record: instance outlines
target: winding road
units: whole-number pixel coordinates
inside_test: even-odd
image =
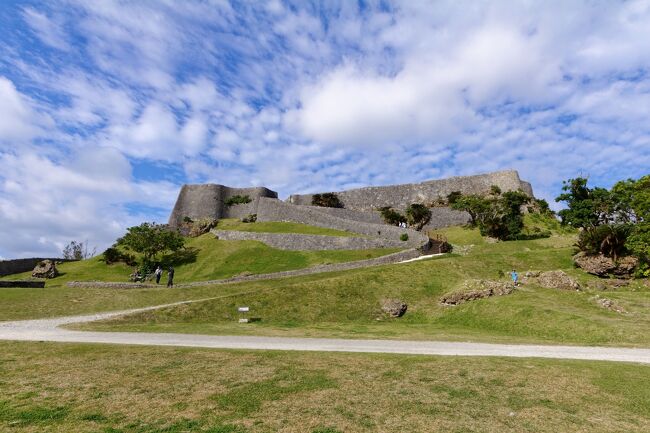
[[[342,352],[384,353],[428,355],[467,356],[492,356],[526,358],[530,357],[564,359],[593,360],[650,364],[650,349],[640,348],[589,347],[571,346],[494,344],[458,342],[387,340],[373,340],[244,336],[225,336],[161,333],[119,332],[100,332],[78,331],[61,328],[63,325],[88,322],[176,305],[205,301],[205,299],[122,311],[56,318],[5,322],[0,322],[0,340],[64,342],[73,343],[95,343],[133,345],[167,346],[228,349]]]

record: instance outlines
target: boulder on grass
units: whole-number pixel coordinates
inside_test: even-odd
[[[542,273],[538,278],[538,282],[542,287],[549,288],[559,289],[564,290],[580,290],[580,284],[564,272],[560,270],[555,271],[550,271]]]
[[[407,304],[400,300],[396,299],[387,299],[382,302],[382,311],[392,317],[398,318],[403,316],[407,310]]]
[[[49,279],[57,277],[59,274],[54,261],[50,260],[43,260],[37,264],[32,273],[32,277],[37,278],[45,278]]]

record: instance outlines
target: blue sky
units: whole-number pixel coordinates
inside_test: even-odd
[[[537,195],[550,200],[558,194],[563,179],[587,175],[593,185],[609,186],[617,180],[650,173],[650,1],[603,2],[427,1],[328,2],[116,1],[0,1],[0,258],[57,255],[69,240],[83,240],[102,251],[129,226],[151,220],[165,222],[182,183],[214,182],[234,186],[264,185],[280,192],[281,198],[296,193],[409,182],[513,168],[532,183]]]

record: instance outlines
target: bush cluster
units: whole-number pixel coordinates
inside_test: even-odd
[[[615,260],[621,255],[631,254],[637,257],[640,263],[638,271],[641,276],[650,276],[650,174],[636,180],[632,179],[617,182],[610,190],[603,188],[591,188],[587,186],[588,179],[580,177],[563,182],[562,193],[555,200],[567,203],[567,208],[559,212],[563,225],[570,225],[581,229],[576,246],[581,251],[591,254],[602,254]]]
[[[311,204],[314,206],[336,208],[343,208],[343,205],[336,193],[330,192],[331,193],[315,194],[312,197]]]
[[[253,200],[247,195],[235,195],[229,198],[224,202],[226,206],[231,206],[239,204],[244,204],[249,203]]]
[[[103,261],[107,264],[111,264],[115,263],[122,262],[130,266],[134,266],[137,264],[135,256],[131,254],[125,253],[121,251],[117,248],[115,246],[111,246],[103,252]]]
[[[250,214],[245,217],[241,219],[241,222],[246,223],[252,223],[256,222],[257,218],[257,214]]]
[[[489,195],[483,196],[474,194],[457,196],[451,205],[452,209],[468,212],[470,216],[470,225],[478,227],[482,235],[496,238],[500,240],[510,240],[531,239],[543,237],[548,237],[550,233],[540,231],[536,233],[523,233],[524,224],[521,209],[523,205],[530,203],[531,199],[528,195],[520,191],[508,191],[504,193],[497,187],[493,185]]]

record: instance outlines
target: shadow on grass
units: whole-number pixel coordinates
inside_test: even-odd
[[[199,249],[195,247],[187,247],[180,250],[170,254],[163,256],[162,261],[163,265],[166,266],[172,265],[177,266],[196,262],[199,253]]]

